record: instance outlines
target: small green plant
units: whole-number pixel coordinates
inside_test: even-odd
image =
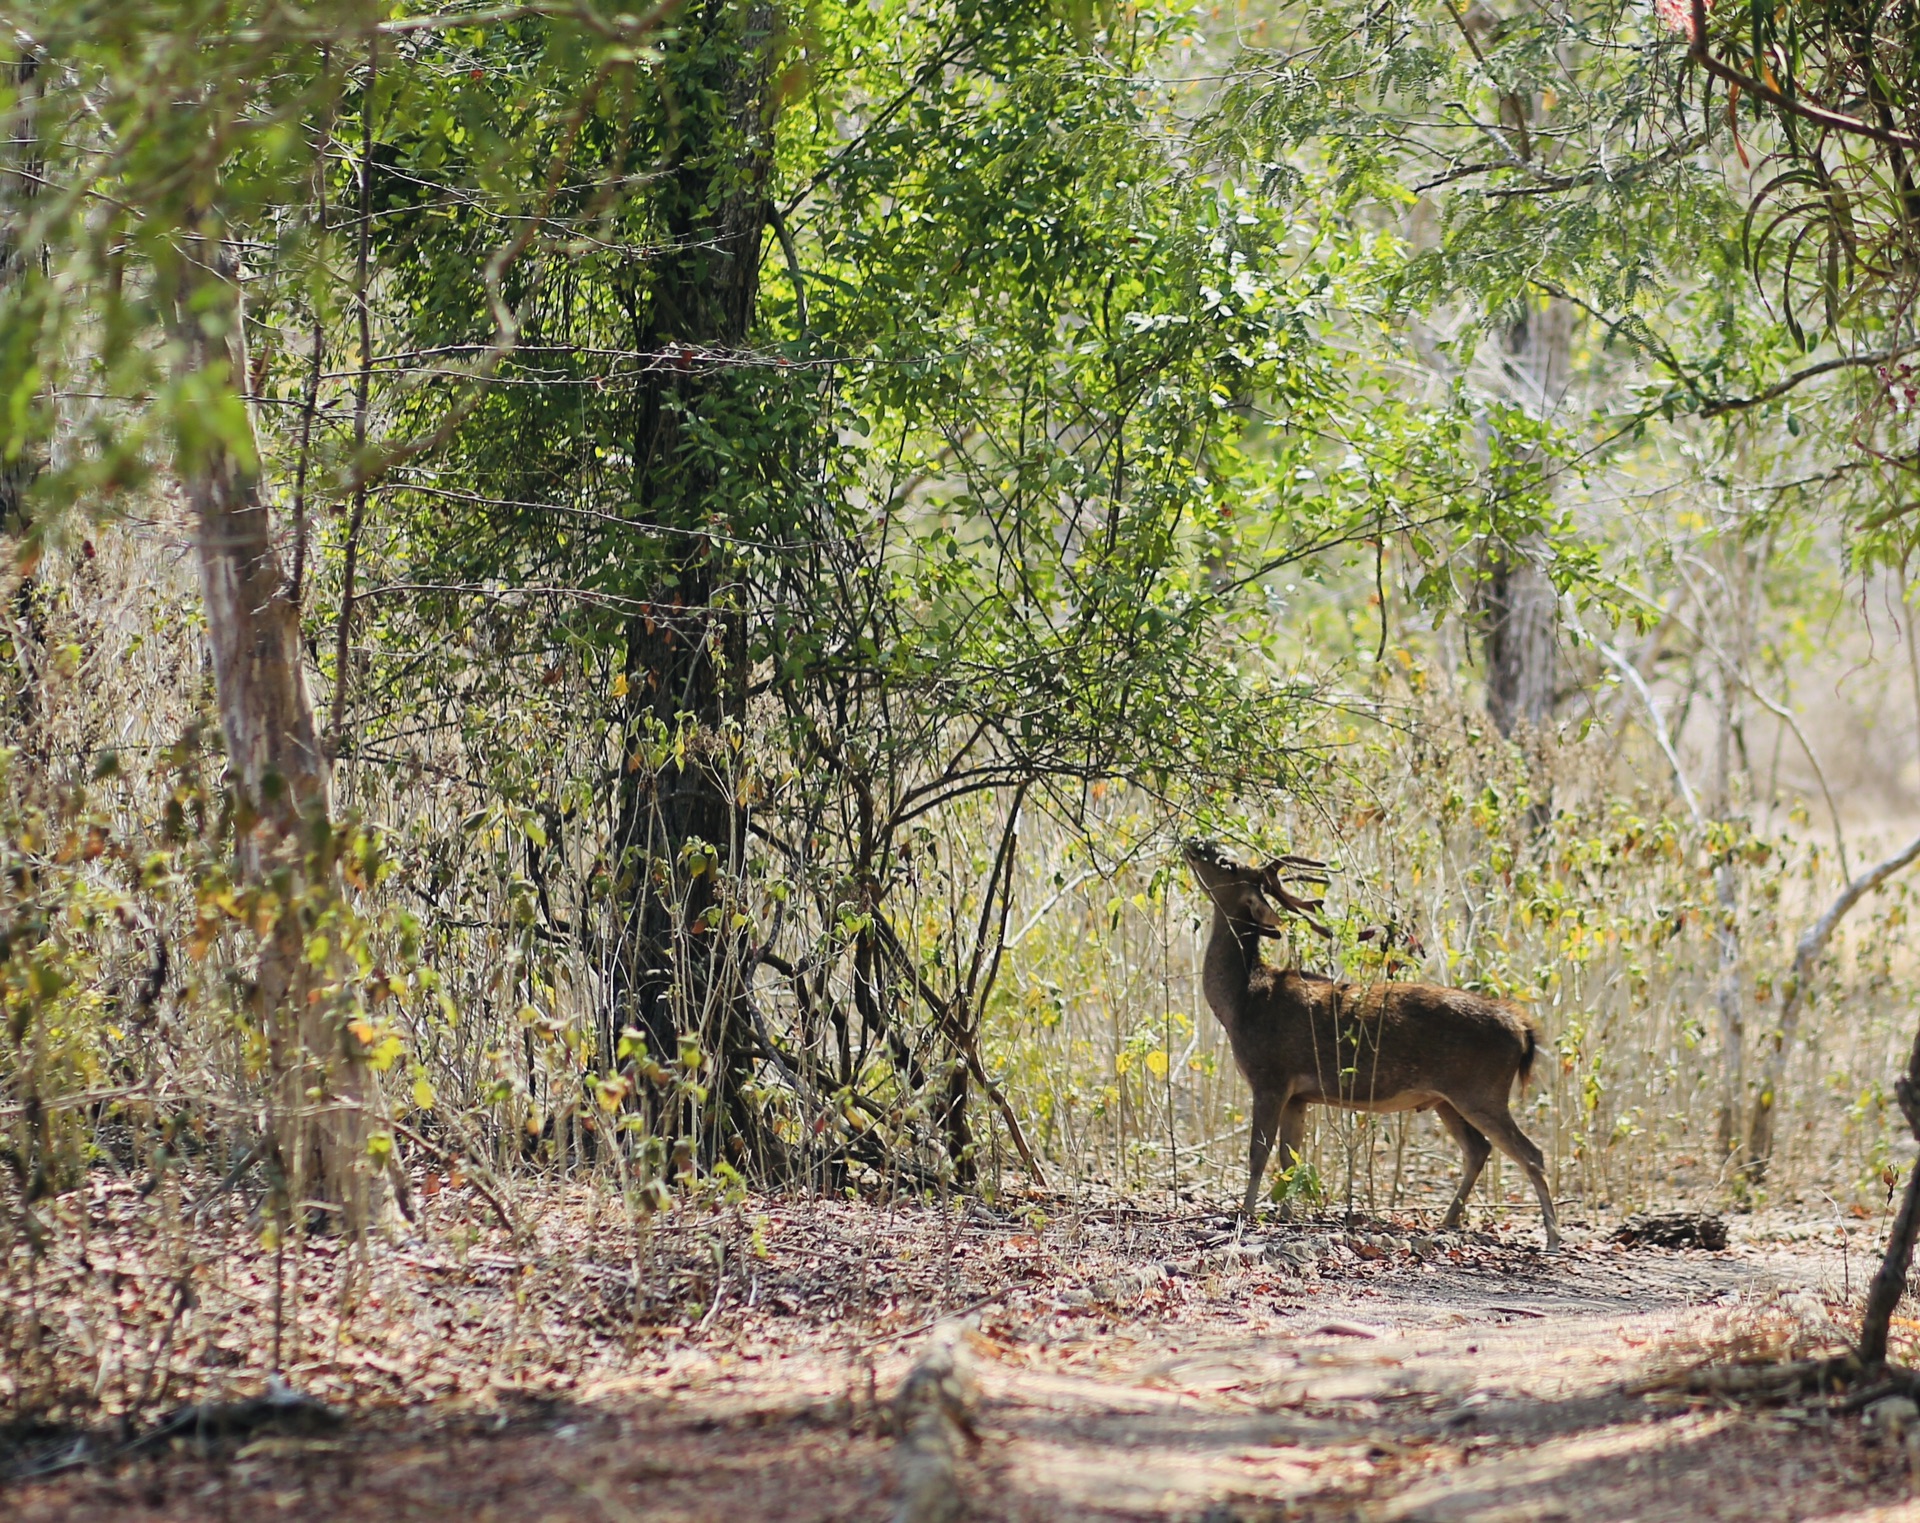
[[[1328,1197],[1328,1191],[1318,1171],[1310,1160],[1300,1159],[1287,1168],[1276,1171],[1269,1192],[1269,1200],[1276,1205],[1288,1205],[1298,1202],[1316,1209],[1324,1205]]]

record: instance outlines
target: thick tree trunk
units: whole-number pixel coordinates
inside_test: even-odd
[[[701,1133],[708,1160],[762,1146],[741,1089],[752,1073],[754,1039],[744,988],[746,944],[720,917],[721,885],[741,867],[745,837],[729,726],[743,714],[746,658],[742,617],[731,607],[724,547],[704,533],[724,511],[719,464],[704,453],[693,424],[741,395],[730,361],[749,337],[755,310],[773,150],[773,69],[780,38],[779,14],[766,0],[705,0],[682,10],[662,64],[675,135],[659,180],[667,246],[636,279],[636,346],[660,358],[640,394],[634,441],[638,517],[662,528],[663,563],[648,607],[627,622],[625,660],[630,740],[638,753],[648,737],[678,739],[661,766],[636,757],[623,776],[618,825],[624,934],[608,1040],[621,1024],[639,1026],[656,1053],[670,1058],[685,1039],[698,1042],[706,1058],[709,1101]]]
[[[358,1044],[338,1018],[307,998],[312,980],[300,910],[311,891],[328,887],[311,854],[329,811],[330,773],[305,681],[297,613],[275,551],[270,511],[261,493],[249,415],[244,438],[196,432],[182,440],[177,467],[193,519],[217,698],[235,801],[236,854],[242,879],[277,899],[278,918],[262,942],[253,1004],[268,1036],[281,1164],[294,1200],[313,1199],[337,1209],[343,1229],[355,1235],[366,1227],[375,1193],[369,1147],[373,1085]],[[216,235],[192,241],[172,318],[179,377],[198,385],[245,387],[248,369],[238,269]]]
[[[1550,581],[1537,562],[1545,547],[1531,539],[1523,548],[1498,550],[1490,559],[1488,579],[1482,590],[1486,627],[1487,709],[1501,735],[1510,738],[1523,726],[1543,727],[1552,715],[1557,667],[1557,597]]]
[[[1544,565],[1549,550],[1542,536],[1529,536],[1519,544],[1496,546],[1489,558],[1487,579],[1482,589],[1489,714],[1502,736],[1511,736],[1522,726],[1543,727],[1551,717],[1557,683],[1558,598]],[[1505,369],[1515,402],[1529,412],[1545,418],[1555,409],[1567,382],[1572,313],[1566,303],[1551,299],[1540,308],[1526,307],[1507,329]]]

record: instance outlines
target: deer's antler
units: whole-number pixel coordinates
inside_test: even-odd
[[[1260,879],[1262,889],[1284,909],[1304,920],[1323,939],[1333,939],[1333,932],[1316,916],[1324,907],[1324,900],[1309,901],[1290,892],[1286,886],[1283,874],[1283,864],[1292,863],[1309,864],[1311,859],[1297,858],[1277,858],[1261,870]],[[1324,877],[1307,880],[1325,884]],[[1310,863],[1314,866],[1325,866],[1318,863]]]

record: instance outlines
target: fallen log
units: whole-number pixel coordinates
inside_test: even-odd
[[[948,1323],[937,1328],[927,1348],[904,1379],[891,1404],[900,1492],[893,1523],[952,1523],[964,1509],[956,1468],[963,1452],[980,1442],[971,1417],[977,1391],[960,1325]]]
[[[1726,1221],[1716,1214],[1700,1212],[1637,1213],[1627,1218],[1612,1235],[1614,1241],[1630,1245],[1645,1245],[1672,1248],[1700,1248],[1716,1251],[1724,1249],[1729,1241]]]

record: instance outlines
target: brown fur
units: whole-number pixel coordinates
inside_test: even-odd
[[[1550,1247],[1560,1240],[1542,1156],[1509,1114],[1510,1090],[1530,1075],[1542,1034],[1536,1016],[1515,1003],[1444,986],[1409,982],[1360,986],[1295,969],[1269,967],[1260,956],[1260,939],[1284,933],[1268,894],[1311,921],[1311,908],[1279,888],[1275,867],[1254,869],[1233,862],[1211,846],[1196,842],[1187,849],[1188,861],[1215,904],[1202,981],[1208,1001],[1224,1029],[1254,1098],[1248,1185],[1242,1209],[1251,1215],[1271,1147],[1279,1142],[1283,1168],[1292,1162],[1304,1133],[1304,1106],[1317,1103],[1377,1112],[1434,1109],[1463,1152],[1464,1178],[1445,1221],[1455,1226],[1493,1145],[1520,1164],[1538,1194]]]

